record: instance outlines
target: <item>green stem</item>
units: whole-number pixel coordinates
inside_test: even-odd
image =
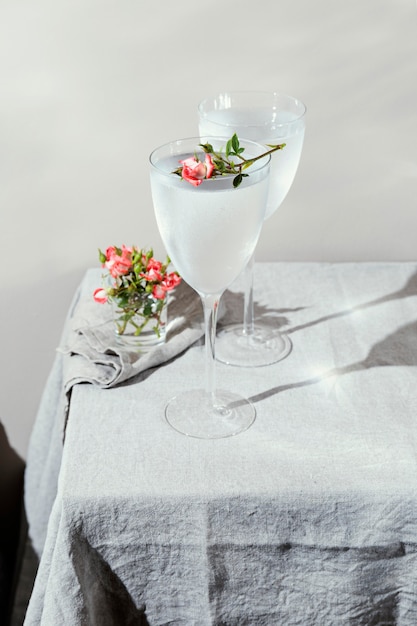
[[[283,149],[286,145],[284,142],[283,144],[279,144],[274,146],[269,150],[266,152],[262,154],[247,160],[242,157],[239,154],[239,158],[241,158],[244,162],[248,164],[248,166],[252,164],[258,160],[273,153],[278,150]]]
[[[284,148],[286,144],[284,143],[272,146],[269,150],[257,156],[253,157],[249,159],[245,159],[242,155],[235,155],[243,162],[238,164],[231,162],[220,154],[222,153],[213,153],[215,157],[224,162],[229,169],[224,172],[218,172],[222,175],[239,174],[243,173],[241,169],[249,167],[258,160],[263,158],[275,152]]]

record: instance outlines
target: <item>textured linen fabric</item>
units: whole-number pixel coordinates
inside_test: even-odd
[[[70,397],[73,386],[78,383],[90,383],[106,388],[119,384],[141,372],[170,360],[200,338],[203,332],[201,299],[184,281],[169,295],[167,333],[166,342],[149,353],[141,355],[116,343],[111,306],[97,304],[92,297],[94,289],[101,284],[101,270],[89,269],[72,301],[57,354],[42,396],[37,419],[31,434],[31,441],[28,452],[28,465],[25,478],[25,503],[30,516],[31,540],[38,555],[42,553],[49,516],[55,497]]]
[[[166,401],[183,389],[201,385],[204,377],[202,346],[195,344],[165,365],[147,370],[113,388],[77,384],[72,391],[58,486],[34,590],[24,624],[105,625],[109,624],[190,625],[411,626],[417,623],[417,265],[410,263],[325,264],[280,263],[256,265],[255,291],[257,315],[274,322],[290,335],[294,350],[285,361],[263,368],[236,368],[217,364],[218,385],[250,397],[258,412],[253,426],[237,437],[207,441],[184,436],[171,429],[163,419]],[[236,312],[242,299],[238,287],[225,295],[225,324]]]

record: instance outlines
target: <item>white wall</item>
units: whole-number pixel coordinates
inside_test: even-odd
[[[54,357],[65,315],[74,290],[87,267],[98,266],[97,248],[115,244],[153,245],[158,253],[163,252],[153,216],[148,180],[147,157],[152,148],[171,139],[197,134],[196,106],[200,99],[219,90],[247,89],[284,91],[296,96],[308,104],[307,131],[302,161],[292,191],[262,234],[257,256],[258,260],[412,260],[417,258],[417,11],[416,0],[255,0],[197,2],[120,0],[2,0],[0,7],[0,206],[1,217],[0,314],[1,374],[0,415],[13,445],[24,456],[40,395]]]

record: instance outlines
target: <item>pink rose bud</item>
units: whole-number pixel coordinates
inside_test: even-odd
[[[182,172],[182,178],[188,182],[195,186],[199,186],[203,179],[211,177],[214,169],[214,166],[210,155],[206,154],[205,163],[198,161],[195,157],[191,157],[179,162],[183,165]]]
[[[106,292],[103,288],[99,288],[94,291],[93,296],[94,300],[98,303],[102,304],[106,303],[108,298]]]
[[[166,295],[166,290],[160,285],[154,285],[152,293],[153,297],[157,299],[164,299]]]

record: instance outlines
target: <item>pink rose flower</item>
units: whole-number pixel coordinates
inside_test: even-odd
[[[164,299],[166,296],[166,291],[162,286],[157,284],[158,285],[154,285],[152,292],[152,296],[157,299]]]
[[[111,246],[106,249],[106,256],[107,260],[111,259],[113,256],[117,254],[116,249],[114,246]]]
[[[203,180],[211,178],[214,170],[214,165],[210,154],[205,154],[205,162],[198,161],[195,157],[191,157],[179,162],[183,165],[182,170],[182,178],[194,186],[199,186]]]
[[[106,291],[102,288],[99,288],[94,291],[93,296],[94,300],[98,303],[102,304],[106,303],[108,299]]]
[[[151,257],[148,261],[147,265],[147,269],[148,271],[152,269],[157,270],[155,271],[160,271],[162,266],[162,262],[157,260],[153,257]]]
[[[107,248],[106,253],[106,257],[107,259],[104,265],[109,271],[112,277],[116,278],[119,276],[127,274],[130,270],[132,265],[132,248],[122,245],[122,252],[120,256],[114,246]]]
[[[169,291],[175,288],[181,282],[181,278],[174,272],[172,272],[165,277],[161,284],[166,291]]]
[[[140,276],[144,278],[147,281],[153,282],[162,280],[162,276],[160,272],[154,269],[152,269],[147,273],[141,273]]]
[[[147,264],[147,273],[140,273],[141,277],[145,278],[145,280],[154,282],[155,281],[162,281],[161,267],[162,269],[162,262],[158,261],[152,257]]]

